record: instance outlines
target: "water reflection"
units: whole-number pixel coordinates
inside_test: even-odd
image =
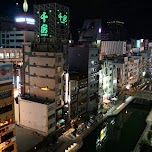
[[[131,104],[115,117],[111,117],[109,118],[88,136],[86,137],[84,141],[84,145],[80,151],[78,152],[96,152],[94,151],[101,152],[131,152],[134,148],[144,129],[146,124],[145,120],[151,108],[140,105]]]

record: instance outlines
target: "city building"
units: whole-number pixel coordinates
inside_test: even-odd
[[[69,90],[69,107],[70,107],[69,109],[70,119],[73,119],[81,117],[81,115],[85,114],[87,111],[87,93],[88,83],[87,78],[82,76],[77,73],[70,73],[69,75],[70,79]]]
[[[135,58],[130,58],[126,56],[127,57],[121,56],[116,56],[113,63],[117,68],[118,73],[117,74],[118,84],[117,86],[122,89],[124,88],[128,88],[129,89],[133,84],[139,80],[139,59],[137,58],[133,59]]]
[[[11,63],[5,63],[1,62],[0,65],[0,151],[3,152],[9,152],[7,151],[15,152],[17,151],[16,140],[16,133],[15,124],[14,99],[14,94],[13,83],[13,68]]]
[[[38,44],[39,42],[52,44],[52,47],[56,49],[56,51],[60,52],[64,51],[62,49],[62,45],[63,43],[67,43],[69,39],[69,8],[63,5],[56,3],[48,3],[46,4],[34,5],[34,14],[36,22],[35,23],[35,40]]]
[[[22,59],[23,61],[22,57],[23,58],[22,48],[0,48],[0,61],[11,62],[14,64],[22,66],[20,65],[22,65]]]
[[[20,14],[16,15],[15,20],[15,25],[16,29],[22,31],[20,30],[30,31],[34,31],[35,27],[35,20],[34,15],[25,13],[26,14]]]
[[[126,41],[101,41],[100,48],[101,53],[100,51],[100,53],[102,56],[107,55],[125,55],[127,53],[126,50]]]
[[[100,47],[100,40],[110,40],[110,34],[106,32],[105,28],[104,27],[104,23],[103,25],[102,19],[86,19],[83,24],[82,29],[79,36],[79,42],[82,44],[90,44],[94,43],[95,44],[99,47]]]
[[[98,80],[99,62],[99,51],[97,47],[87,47],[79,46],[75,46],[73,47],[69,47],[68,50],[68,67],[69,72],[74,72],[79,73],[80,76],[86,78],[87,78],[88,92],[87,93],[88,98],[87,101],[87,111],[92,111],[96,109],[97,109],[98,101]]]
[[[44,50],[41,52],[31,50],[31,43],[26,42],[28,43],[24,43],[24,49],[23,47],[24,52],[23,63],[22,83],[21,90],[22,98],[19,105],[20,109],[19,108],[20,118],[20,125],[28,127],[34,130],[39,132],[45,136],[62,127],[65,125],[64,112],[64,107],[67,103],[67,101],[64,101],[64,91],[63,93],[64,81],[63,77],[64,75],[63,66],[64,64],[63,53],[52,52],[48,52]],[[43,107],[42,116],[44,113],[44,117],[46,117],[46,121],[42,121],[43,117],[39,117],[36,110],[30,113],[30,117],[27,116],[29,116],[29,112],[32,107],[40,107],[42,106]],[[42,47],[40,43],[38,47]],[[25,110],[24,107],[27,107]],[[42,128],[45,126],[45,129]],[[35,118],[34,120],[32,119]]]
[[[111,34],[112,40],[115,41],[122,41],[127,40],[127,30],[125,26],[125,23],[121,21],[115,20],[111,21],[108,21],[107,23],[107,27],[108,29]]]
[[[111,102],[112,102],[112,98],[114,98],[116,96],[117,92],[117,67],[114,65],[112,60],[111,60],[106,59],[101,61],[100,66],[101,66],[99,72],[99,93],[98,91],[99,96],[98,111],[99,112],[101,112],[103,104],[105,103],[107,104]]]
[[[1,44],[1,48],[21,48],[23,47],[22,43],[25,42],[33,42],[34,40],[34,32],[32,31],[18,31],[15,30],[11,31],[7,31],[1,32],[1,41],[0,39]]]

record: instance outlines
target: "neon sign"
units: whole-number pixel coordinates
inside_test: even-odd
[[[45,13],[44,11],[40,17],[41,21],[42,19],[43,24],[41,25],[40,34],[42,36],[48,36],[48,24],[46,24],[47,18],[48,20],[48,14],[47,16],[46,12]]]
[[[65,24],[67,23],[67,15],[62,15],[61,11],[60,13],[59,11],[58,18],[60,22],[60,23]]]

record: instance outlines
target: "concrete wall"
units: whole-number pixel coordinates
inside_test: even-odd
[[[43,134],[47,134],[48,132],[48,109],[47,105],[34,102],[29,101],[27,100],[23,100],[23,98],[20,102],[20,125],[30,128],[33,130],[42,132]]]

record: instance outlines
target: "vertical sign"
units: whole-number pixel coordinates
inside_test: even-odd
[[[56,11],[60,12],[58,14],[58,19],[59,19],[58,23],[64,24],[67,25],[67,18],[68,20],[67,13],[68,15],[67,11],[66,14],[64,14],[58,10]]]
[[[40,17],[40,18],[42,21],[42,25],[39,27],[41,28],[40,31],[40,36],[48,36],[48,26],[47,22],[48,16],[46,13],[47,12],[43,12]]]

